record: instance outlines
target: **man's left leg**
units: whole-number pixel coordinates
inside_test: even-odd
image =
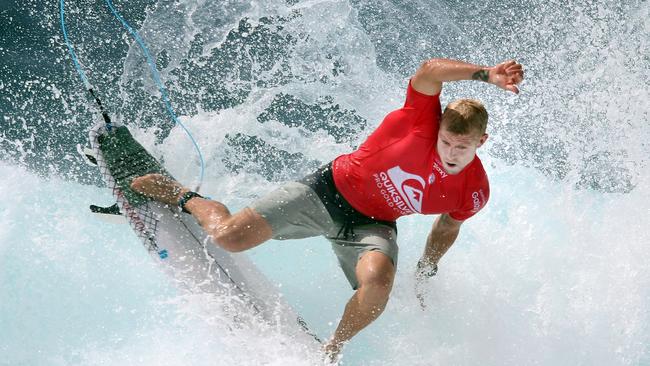
[[[358,261],[355,271],[359,286],[347,304],[342,318],[333,337],[325,347],[325,351],[329,353],[331,358],[336,358],[343,344],[376,319],[384,310],[389,298],[395,274],[395,267],[391,259],[385,254],[379,251],[366,251]]]

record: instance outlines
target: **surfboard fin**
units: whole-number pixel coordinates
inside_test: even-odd
[[[90,208],[91,212],[96,213],[103,214],[118,215],[122,215],[119,208],[117,203],[107,207],[103,207],[95,205],[90,205],[89,209]]]
[[[77,144],[77,151],[82,157],[86,163],[87,164],[91,166],[97,166],[97,159],[95,153],[91,148],[87,147],[83,147],[79,144]]]
[[[126,224],[127,222],[126,217],[122,213],[119,208],[117,203],[110,206],[105,207],[94,205],[90,205],[90,211],[100,220],[108,223],[115,224]]]

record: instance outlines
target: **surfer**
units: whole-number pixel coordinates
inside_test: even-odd
[[[398,256],[396,218],[412,214],[438,214],[426,241],[424,252],[416,267],[416,282],[436,275],[439,261],[457,238],[462,223],[474,215],[486,205],[489,197],[489,181],[476,151],[488,138],[486,131],[488,115],[483,105],[475,100],[463,99],[452,102],[442,112],[439,97],[444,82],[463,80],[479,80],[517,94],[524,75],[522,65],[514,61],[505,61],[489,68],[450,59],[432,59],[423,63],[408,84],[404,106],[388,114],[379,126],[356,151],[341,156],[300,181],[287,183],[233,215],[223,203],[205,198],[163,175],[151,174],[134,179],[131,188],[156,200],[178,206],[193,215],[216,244],[229,251],[238,252],[252,248],[270,239],[294,239],[322,235],[329,239],[345,274],[355,292],[348,302],[336,331],[324,349],[331,359],[336,359],[343,345],[382,313],[388,301],[393,284]]]

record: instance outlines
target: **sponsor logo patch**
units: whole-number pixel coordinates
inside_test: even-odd
[[[441,179],[443,179],[448,176],[447,172],[439,166],[437,162],[434,161],[433,165],[433,169],[439,173]]]
[[[473,205],[472,212],[475,213],[479,211],[485,204],[486,201],[484,192],[480,188],[479,191],[476,191],[472,193],[471,198],[472,196]]]
[[[421,212],[424,195],[424,191],[426,184],[425,180],[420,176],[403,171],[398,165],[384,172],[377,173],[373,175],[377,187],[384,198],[388,206],[394,209],[404,215]]]

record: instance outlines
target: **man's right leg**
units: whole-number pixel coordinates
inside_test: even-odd
[[[256,211],[248,207],[234,214],[230,213],[226,206],[219,202],[199,197],[194,197],[185,204],[185,208],[194,216],[202,227],[210,236],[215,244],[228,251],[239,252],[252,248],[272,238],[272,229],[268,222]],[[156,200],[167,204],[176,205],[181,196],[190,190],[183,187],[177,182],[167,177],[157,174],[150,174],[134,179],[131,185],[132,189]]]

